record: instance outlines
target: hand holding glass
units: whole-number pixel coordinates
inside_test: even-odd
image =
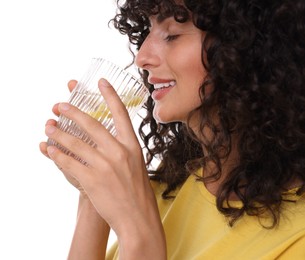
[[[110,84],[114,87],[117,93],[126,107],[132,121],[148,97],[148,92],[143,83],[125,70],[110,62],[101,58],[92,59],[92,63],[88,71],[82,79],[78,83],[72,92],[68,102],[77,107],[82,111],[88,114],[103,124],[111,134],[115,135],[116,133],[115,128],[111,114],[98,88],[98,81],[100,78],[104,78],[108,80]],[[60,129],[70,134],[79,138],[94,147],[95,143],[91,139],[87,133],[71,120],[61,115],[58,117],[57,127]],[[48,145],[54,145],[67,154],[84,163],[83,160],[63,146],[52,139],[48,139]]]

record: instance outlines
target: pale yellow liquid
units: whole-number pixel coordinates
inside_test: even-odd
[[[99,119],[105,119],[112,118],[112,116],[109,109],[105,103],[101,103],[96,110],[88,113],[90,116],[98,120]],[[123,102],[127,109],[128,108],[135,107],[140,105],[143,99],[142,97],[138,96],[125,96],[127,97],[123,98]]]

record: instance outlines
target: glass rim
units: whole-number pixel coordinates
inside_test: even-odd
[[[129,65],[128,65],[125,67],[121,66],[114,62],[106,58],[102,57],[93,57],[92,56],[91,61],[95,60],[98,61],[103,61],[109,63],[113,66],[120,70],[120,71],[124,72],[134,79],[136,81],[145,86],[144,82],[140,74],[137,76],[136,76],[131,72],[127,69],[131,66]]]

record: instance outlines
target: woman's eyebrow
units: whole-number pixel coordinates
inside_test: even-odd
[[[161,14],[160,14],[156,16],[156,21],[159,25],[160,24],[166,20],[167,19],[173,17],[173,15],[167,15],[165,16]]]
[[[163,23],[166,20],[172,17],[173,16],[165,16],[160,14],[158,15],[152,16],[149,18],[150,26],[151,28],[153,24],[154,23],[155,23],[159,25]],[[153,17],[154,19],[151,18]]]

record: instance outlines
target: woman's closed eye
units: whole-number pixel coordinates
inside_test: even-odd
[[[164,39],[168,42],[172,41],[178,38],[180,36],[178,35],[169,35]]]

